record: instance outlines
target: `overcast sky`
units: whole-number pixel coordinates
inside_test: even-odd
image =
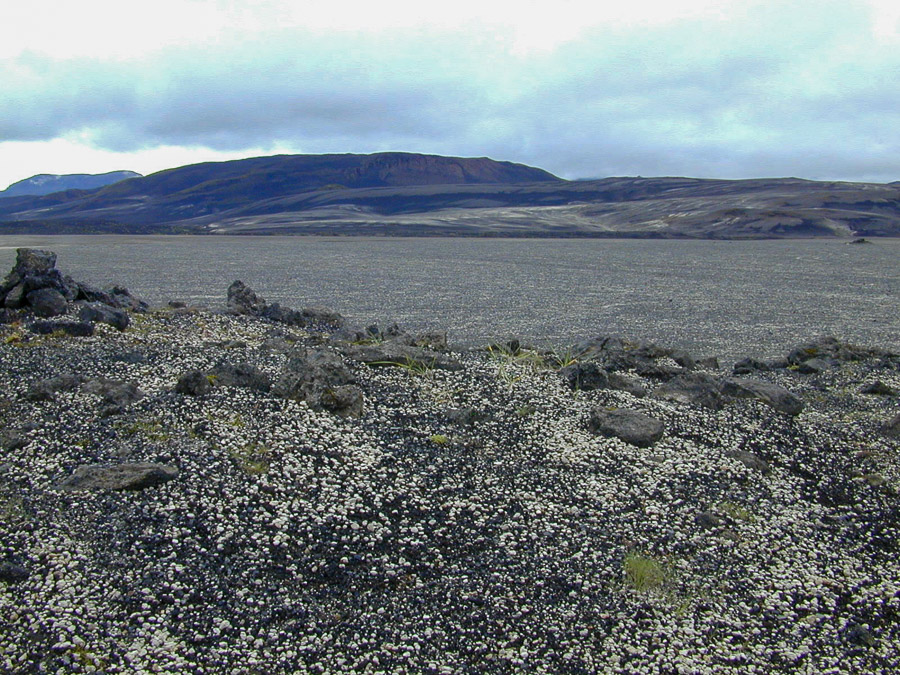
[[[900,180],[900,2],[896,0],[718,0],[502,2],[458,0],[447,2],[251,0],[156,0],[137,4],[120,0],[45,0],[38,5],[7,3],[0,21],[0,188],[37,173],[94,173],[126,168],[145,173],[195,162],[278,153],[367,152],[397,150],[509,160],[537,166],[567,178],[619,175],[726,177],[786,176],[883,182]]]

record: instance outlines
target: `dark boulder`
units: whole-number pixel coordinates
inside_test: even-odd
[[[31,308],[35,315],[42,317],[51,317],[60,315],[65,313],[68,307],[68,303],[64,295],[57,290],[50,288],[43,288],[26,293],[26,302]]]
[[[717,357],[708,357],[697,360],[696,367],[701,368],[707,370],[717,370],[721,367],[719,361]]]
[[[609,373],[608,380],[608,385],[610,389],[624,391],[638,397],[644,397],[647,393],[647,389],[640,381],[617,372]]]
[[[664,381],[668,381],[681,374],[688,371],[687,369],[666,364],[662,364],[651,361],[641,361],[636,364],[635,368],[635,372],[639,375],[646,378]]]
[[[362,415],[364,402],[362,391],[352,384],[357,380],[338,353],[325,349],[312,349],[305,348],[295,350],[290,356],[273,388],[275,395],[285,398],[304,401],[314,410],[325,410],[341,416],[356,417]]]
[[[272,384],[270,376],[252,364],[246,363],[233,364],[228,362],[220,362],[210,373],[213,377],[213,383],[216,385],[247,388],[265,393],[270,391]]]
[[[306,320],[301,312],[288,308],[282,307],[277,303],[263,307],[257,315],[270,320],[279,323],[296,326],[306,326]],[[252,313],[250,312],[239,312],[242,313]]]
[[[364,400],[362,392],[356,385],[346,385],[332,388],[315,385],[307,393],[305,400],[312,410],[325,410],[342,417],[358,417],[363,414]]]
[[[446,331],[440,331],[434,330],[421,333],[414,336],[414,345],[416,346],[438,351],[446,351],[448,347],[447,335]]]
[[[56,393],[76,390],[85,381],[82,376],[70,374],[64,374],[39,381],[30,386],[26,392],[25,396],[28,400],[35,401],[44,401],[54,399]]]
[[[104,465],[96,464],[79,466],[72,475],[57,485],[57,489],[69,491],[90,490],[134,491],[156,486],[174,479],[178,476],[178,468],[169,465],[154,463],[125,463],[116,465]]]
[[[103,378],[97,378],[85,382],[81,387],[83,392],[95,395],[101,398],[104,404],[120,409],[142,399],[144,394],[135,383]]]
[[[23,430],[19,429],[4,429],[0,431],[0,448],[7,451],[19,449],[28,444],[28,439]]]
[[[275,394],[284,398],[304,400],[311,395],[314,389],[323,388],[334,388],[355,383],[355,377],[339,355],[329,350],[318,350],[303,348],[294,351],[289,358],[273,388]]]
[[[742,375],[751,373],[755,371],[767,371],[771,369],[768,363],[754,358],[745,358],[735,363],[732,371],[733,375]]]
[[[451,423],[463,426],[472,426],[488,418],[488,414],[473,407],[464,407],[466,408],[449,409],[444,412],[445,416]]]
[[[687,352],[683,350],[674,350],[669,356],[680,366],[687,370],[693,370],[697,365],[696,360]]]
[[[4,301],[4,307],[8,309],[18,309],[23,307],[26,303],[26,295],[28,291],[24,282],[18,284],[13,287],[5,294]]]
[[[125,310],[97,302],[90,302],[82,305],[79,311],[79,317],[82,321],[91,322],[100,322],[108,324],[121,331],[128,327],[130,320],[128,315]]]
[[[37,276],[46,274],[55,269],[57,258],[56,254],[50,251],[26,248],[19,248],[17,251],[17,260],[12,272],[13,274],[17,274],[22,278],[29,276]]]
[[[271,321],[288,325],[308,327],[331,330],[342,328],[345,324],[345,319],[341,315],[326,308],[317,307],[307,308],[298,311],[290,308],[282,307],[277,303],[269,304],[252,289],[239,280],[235,280],[227,289],[227,304],[226,311],[231,314],[255,316],[267,319]]]
[[[589,429],[594,433],[607,437],[614,437],[638,447],[650,447],[661,439],[665,430],[664,424],[658,420],[633,410],[623,409],[596,409],[591,414],[588,424]]]
[[[796,367],[798,372],[805,374],[817,374],[840,366],[840,362],[836,359],[832,358],[814,357],[801,362]]]
[[[0,563],[0,581],[9,584],[19,583],[27,580],[30,575],[27,569],[22,565],[9,561],[4,561]]]
[[[308,307],[301,310],[302,317],[307,325],[331,329],[339,329],[345,326],[346,321],[342,315],[327,308],[321,307]]]
[[[885,396],[897,396],[897,391],[879,380],[864,386],[860,389],[860,393],[872,395]]]
[[[137,313],[144,313],[148,311],[149,307],[148,303],[135,297],[127,288],[115,286],[108,292],[111,298],[110,306],[131,311]]]
[[[338,353],[325,349],[315,349],[301,348],[293,351],[283,369],[275,388],[282,395],[290,396],[289,392],[299,383],[316,381],[331,386],[338,386],[355,383],[355,377]]]
[[[175,391],[178,393],[193,396],[201,396],[209,393],[212,389],[212,384],[208,375],[204,372],[197,370],[193,370],[186,373],[179,378],[176,384]]]
[[[800,345],[791,350],[787,357],[788,363],[793,366],[798,366],[813,359],[823,359],[827,363],[861,361],[876,358],[889,359],[896,359],[897,355],[889,350],[877,348],[869,348],[842,342],[831,336],[825,336]]]
[[[724,524],[721,518],[712,511],[705,511],[695,515],[695,522],[704,529],[715,529],[720,527]]]
[[[900,439],[900,413],[891,420],[882,426],[882,431],[885,436],[892,438],[896,438]]]
[[[70,336],[77,337],[88,337],[94,335],[95,330],[93,325],[85,322],[63,321],[36,321],[29,324],[28,328],[31,332],[42,335],[49,335],[58,332],[62,332]]]
[[[227,289],[227,308],[228,312],[235,314],[258,316],[266,309],[267,305],[264,299],[260,298],[252,289],[239,280],[234,280]]]
[[[653,393],[654,397],[673,402],[700,406],[714,410],[718,410],[724,407],[729,400],[723,391],[723,382],[720,378],[701,372],[684,372],[658,387]]]
[[[759,380],[745,379],[728,379],[725,384],[725,391],[728,395],[738,398],[754,398],[765,403],[774,409],[792,416],[800,414],[804,407],[802,400],[781,386]]]
[[[564,380],[571,389],[576,390],[586,391],[609,388],[609,380],[607,372],[599,365],[595,362],[589,361],[587,362],[580,362],[564,367],[559,371]]]
[[[111,294],[84,283],[77,283],[78,289],[77,300],[85,301],[91,303],[96,302],[108,306],[112,306],[115,302]]]

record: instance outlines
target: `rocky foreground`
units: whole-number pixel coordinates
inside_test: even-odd
[[[449,349],[442,333],[410,335],[396,327],[356,329],[324,309],[295,310],[268,304],[240,282],[231,285],[221,313],[172,304],[152,311],[122,288],[101,291],[62,275],[51,253],[23,249],[2,287],[0,340],[0,671],[14,673],[507,673],[891,673],[900,670],[900,414],[900,355],[824,337],[788,350],[781,359],[726,364],[649,344],[604,336],[549,353],[511,341],[466,353]]]

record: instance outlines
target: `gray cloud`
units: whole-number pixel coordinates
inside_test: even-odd
[[[849,2],[759,3],[728,19],[682,21],[649,28],[597,28],[559,49],[523,55],[510,52],[488,34],[393,33],[320,35],[289,29],[254,39],[164,50],[138,61],[55,60],[28,53],[0,66],[0,140],[41,140],[81,132],[98,147],[121,151],[161,145],[201,145],[220,150],[280,145],[304,152],[361,152],[390,149],[489,156],[534,164],[568,177],[672,174],[706,176],[796,175],[814,178],[893,180],[900,178],[900,149],[895,131],[900,121],[900,54],[894,44],[873,44],[861,6]]]

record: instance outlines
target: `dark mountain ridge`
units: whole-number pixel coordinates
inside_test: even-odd
[[[734,180],[673,177],[614,177],[595,180],[566,181],[538,168],[483,158],[464,158],[391,152],[374,154],[285,155],[191,165],[121,182],[91,191],[74,190],[38,197],[0,199],[0,232],[77,232],[271,234],[356,234],[494,236],[590,236],[738,238],[832,236],[900,236],[900,183],[880,184],[812,181],[796,178]]]
[[[39,174],[12,184],[5,190],[0,191],[0,198],[5,198],[21,196],[36,196],[50,194],[72,189],[89,190],[100,188],[124,180],[131,178],[141,177],[141,174],[131,171],[114,171],[101,174],[67,174],[63,175],[47,174]]]

